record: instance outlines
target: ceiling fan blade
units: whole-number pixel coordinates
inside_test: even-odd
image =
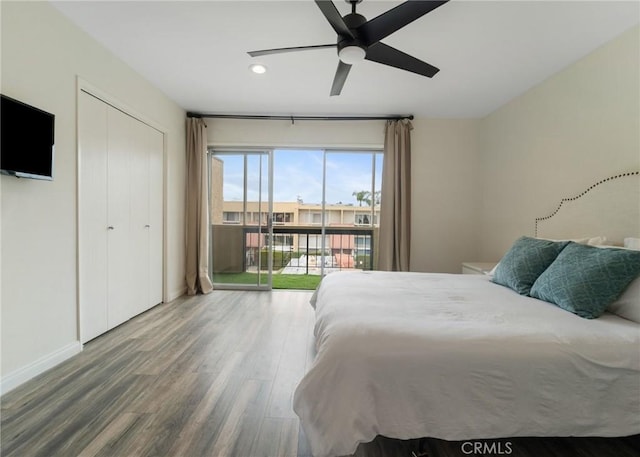
[[[337,34],[343,37],[347,37],[353,39],[354,37],[352,33],[347,26],[344,21],[342,17],[331,0],[315,0],[315,2],[318,6],[324,15]]]
[[[341,61],[340,60],[338,65],[332,86],[330,95],[335,96],[340,95],[342,89],[345,83],[347,77],[352,66]]]
[[[367,46],[371,45],[383,39],[389,35],[438,7],[448,2],[448,0],[431,1],[421,0],[409,0],[396,7],[368,21],[357,28],[357,33]]]
[[[317,45],[296,47],[278,48],[265,50],[249,51],[248,54],[252,57],[274,54],[310,50],[320,49],[327,48],[335,48],[338,44],[327,44],[323,45]]]
[[[401,69],[431,78],[440,70],[431,65],[405,53],[387,45],[382,43],[376,43],[368,48],[365,59],[371,61]]]

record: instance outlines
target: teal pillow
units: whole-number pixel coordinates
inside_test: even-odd
[[[531,290],[531,296],[553,303],[564,309],[584,318],[591,319],[599,317],[606,309],[612,303],[620,296],[625,289],[640,273],[640,251],[610,248],[601,248],[578,244],[572,242],[563,250],[545,272],[541,274],[534,284]]]
[[[521,236],[513,245],[500,261],[492,278],[493,282],[510,288],[522,295],[528,295],[533,284],[554,260],[569,242],[565,241],[553,241]]]

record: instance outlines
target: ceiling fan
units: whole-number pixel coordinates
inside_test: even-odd
[[[247,53],[253,57],[272,54],[328,48],[336,48],[340,59],[333,82],[330,94],[332,96],[340,94],[352,65],[365,59],[371,61],[408,71],[431,78],[437,73],[439,69],[379,41],[436,8],[448,2],[449,0],[436,1],[414,0],[409,0],[378,16],[368,21],[364,17],[356,12],[356,5],[363,0],[344,0],[351,5],[352,12],[342,17],[331,0],[314,0],[320,10],[337,34],[337,43],[307,46],[281,48],[253,51]]]

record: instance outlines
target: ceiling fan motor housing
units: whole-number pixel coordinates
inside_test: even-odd
[[[337,50],[339,55],[342,49],[349,46],[356,46],[366,51],[366,46],[360,38],[356,29],[361,25],[367,22],[365,17],[357,13],[352,13],[342,17],[346,25],[352,33],[354,37],[353,39],[349,37],[338,36]]]

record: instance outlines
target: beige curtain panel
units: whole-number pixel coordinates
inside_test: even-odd
[[[206,124],[201,118],[187,118],[187,142],[186,146],[187,164],[186,211],[186,275],[187,291],[190,296],[199,293],[209,293],[213,289],[209,274],[209,241],[208,234],[209,226],[208,203],[208,188],[206,159],[207,155]]]
[[[386,126],[383,165],[380,224],[379,235],[379,250],[378,269],[388,271],[409,271],[410,265],[411,183],[410,163],[411,159],[411,145],[410,132],[413,126],[407,119],[395,121],[387,121]]]

